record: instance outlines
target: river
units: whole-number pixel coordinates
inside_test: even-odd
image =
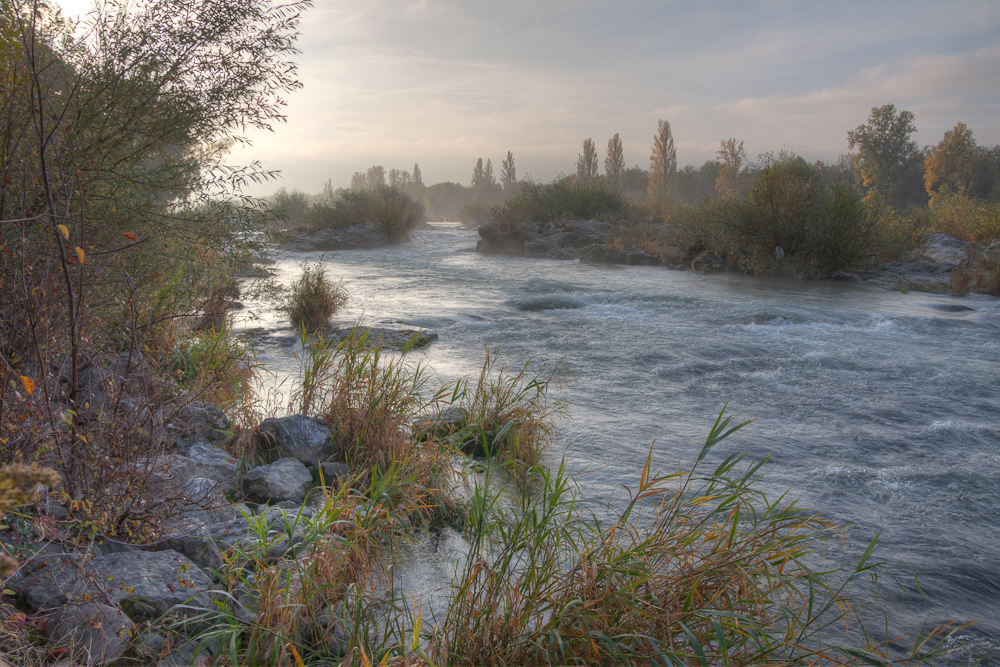
[[[961,635],[975,656],[993,661],[1000,643],[1000,308],[998,298],[891,292],[863,284],[670,271],[657,267],[625,267],[475,254],[476,233],[446,222],[412,234],[409,243],[384,249],[279,255],[274,268],[285,285],[297,276],[300,262],[323,260],[331,277],[342,281],[352,297],[340,319],[397,320],[434,329],[441,337],[418,357],[445,382],[479,371],[487,344],[514,366],[529,360],[544,371],[564,359],[574,374],[565,393],[572,418],[561,422],[551,462],[565,456],[571,469],[598,468],[581,479],[585,493],[603,501],[635,481],[652,442],[655,467],[673,469],[692,460],[724,403],[737,418],[756,420],[722,446],[716,458],[740,449],[771,458],[764,486],[774,494],[790,489],[799,502],[851,527],[847,532],[847,551],[856,557],[880,530],[878,554],[902,586],[883,574],[878,600],[865,614],[886,613],[890,634],[911,635],[945,621],[979,621]],[[265,345],[258,359],[281,378],[297,369],[289,345]],[[267,311],[256,325],[279,331],[288,324]]]

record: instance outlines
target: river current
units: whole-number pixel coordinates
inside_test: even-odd
[[[303,261],[323,261],[331,278],[342,281],[352,297],[340,320],[401,321],[434,329],[440,338],[416,356],[444,382],[478,373],[488,346],[514,367],[530,361],[543,372],[563,360],[574,374],[564,393],[572,419],[561,421],[551,463],[565,456],[571,470],[594,469],[580,479],[584,493],[604,502],[635,482],[652,443],[654,467],[670,470],[692,461],[724,404],[737,419],[756,420],[711,454],[717,459],[739,450],[771,457],[763,487],[776,494],[791,489],[791,496],[848,528],[846,549],[855,559],[881,530],[876,559],[888,561],[876,601],[864,616],[886,615],[890,636],[912,636],[946,621],[978,622],[960,634],[976,655],[995,663],[1000,639],[1000,299],[891,292],[863,284],[670,271],[659,267],[625,267],[475,254],[476,232],[446,223],[412,233],[408,243],[384,249],[278,255],[278,281],[291,283]],[[260,348],[258,359],[280,378],[297,371],[291,345],[270,344]],[[260,325],[289,337],[288,323],[266,311]]]

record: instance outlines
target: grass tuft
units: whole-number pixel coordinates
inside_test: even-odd
[[[342,285],[333,283],[327,276],[325,268],[321,264],[307,265],[302,266],[302,275],[291,286],[289,295],[283,309],[294,326],[310,331],[314,331],[329,325],[331,317],[347,304],[348,294]]]

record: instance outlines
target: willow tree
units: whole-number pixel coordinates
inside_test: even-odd
[[[268,130],[283,119],[284,94],[300,87],[292,60],[299,16],[310,0],[276,4],[266,0],[105,0],[77,26],[61,18],[40,1],[6,0],[0,19],[3,47],[0,51],[0,248],[0,300],[4,305],[0,338],[0,441],[11,445],[8,392],[10,372],[30,379],[52,426],[37,445],[56,452],[69,496],[79,498],[84,469],[77,423],[52,412],[61,400],[73,414],[86,407],[80,396],[81,369],[86,356],[124,349],[135,351],[151,338],[157,324],[202,308],[216,289],[232,289],[231,267],[252,250],[269,215],[265,203],[241,195],[243,185],[273,176],[255,163],[246,167],[225,166],[220,158],[232,145],[245,144],[247,130]]]
[[[669,122],[661,119],[658,123],[658,130],[655,136],[651,154],[647,196],[654,200],[662,200],[667,198],[676,177],[677,168],[676,151]]]

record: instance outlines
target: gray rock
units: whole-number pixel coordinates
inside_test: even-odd
[[[196,478],[208,479],[231,486],[234,482],[237,474],[237,460],[219,448],[203,443],[198,443],[187,448],[187,454],[165,454],[157,459],[153,472],[153,478],[159,485],[176,488]]]
[[[172,433],[174,443],[183,451],[192,445],[199,443],[208,443],[220,441],[226,438],[233,425],[220,408],[214,405],[195,401],[186,404],[177,409],[169,418],[168,428]]]
[[[421,417],[412,426],[414,437],[419,441],[433,437],[435,438],[446,437],[455,433],[467,425],[469,417],[468,411],[459,406],[448,406],[439,412]]]
[[[155,618],[177,605],[194,598],[202,605],[207,604],[208,578],[193,562],[175,551],[115,553],[87,560],[77,557],[64,559],[48,567],[40,569],[19,583],[19,590],[25,593],[27,603],[34,610],[51,609],[82,600],[120,606],[134,618]]]
[[[552,243],[542,240],[538,241],[529,241],[524,243],[524,256],[531,258],[547,258],[551,252],[555,249]]]
[[[340,341],[353,337],[367,347],[373,347],[377,346],[399,350],[410,349],[419,349],[427,346],[433,341],[438,339],[438,334],[432,330],[419,327],[389,327],[385,326],[373,327],[354,326],[342,329],[333,329],[329,332],[332,337]]]
[[[325,462],[320,464],[317,470],[317,478],[320,477],[319,473],[322,473],[321,479],[324,485],[330,487],[339,488],[340,484],[340,480],[350,475],[350,469],[347,464],[338,462]],[[317,479],[317,483],[321,480]]]
[[[393,240],[384,232],[380,228],[363,224],[355,224],[345,228],[329,228],[303,233],[290,242],[291,248],[305,251],[316,250],[361,249],[381,247],[391,244]]]
[[[928,234],[924,243],[917,249],[916,253],[932,263],[938,265],[944,264],[954,266],[967,261],[969,244],[945,234]]]
[[[661,264],[660,258],[656,255],[648,252],[640,248],[630,248],[626,253],[627,263],[630,265],[657,265]]]
[[[282,458],[294,458],[306,465],[315,465],[332,455],[333,434],[330,428],[320,419],[299,415],[293,415],[287,417],[266,419],[259,426],[260,436],[268,449]]]
[[[596,243],[581,248],[579,258],[581,262],[592,263],[626,264],[629,258],[623,253],[613,250],[608,249],[605,245]]]
[[[284,500],[302,501],[312,486],[312,477],[307,468],[296,458],[283,458],[271,464],[259,467],[247,473],[241,482],[244,493],[254,502],[276,502]]]
[[[130,640],[134,625],[130,619],[116,607],[97,603],[86,603],[78,605],[67,605],[54,612],[45,629],[45,635],[53,646],[69,648],[69,657],[87,665],[104,665],[120,659],[130,645]]]

